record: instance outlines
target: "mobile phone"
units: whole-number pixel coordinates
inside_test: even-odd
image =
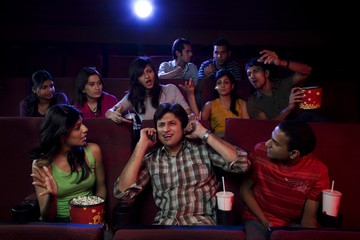
[[[155,142],[157,140],[157,136],[155,132],[154,132],[152,136],[150,135],[148,134],[150,133],[147,133],[147,137],[153,142]]]

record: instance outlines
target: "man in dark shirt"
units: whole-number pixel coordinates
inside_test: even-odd
[[[195,95],[198,107],[201,109],[201,98],[203,86],[205,81],[213,81],[213,87],[210,87],[212,90],[215,85],[215,73],[222,69],[225,69],[231,72],[237,82],[241,80],[241,70],[239,65],[237,61],[231,58],[231,47],[228,41],[224,38],[220,38],[215,41],[213,45],[213,58],[206,61],[202,63],[199,70],[198,79],[198,83],[195,90]]]
[[[246,65],[245,69],[250,82],[257,91],[247,100],[247,110],[251,119],[267,119],[282,120],[286,119],[295,107],[296,103],[303,102],[303,93],[299,87],[295,87],[305,82],[311,72],[311,67],[303,63],[286,60],[281,60],[275,52],[267,50],[264,50],[259,53],[263,56],[251,59]],[[286,68],[295,73],[291,76],[273,83],[269,78],[270,74],[270,70],[265,66],[268,64],[274,64],[274,65]]]

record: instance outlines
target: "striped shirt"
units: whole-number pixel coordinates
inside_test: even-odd
[[[226,70],[230,71],[235,79],[236,80],[240,80],[241,78],[241,70],[239,65],[238,62],[232,59],[229,59],[229,60],[225,62],[225,64],[222,69],[226,69]],[[209,77],[213,79],[215,78],[215,73],[221,69],[218,69],[216,63],[215,59],[211,59],[202,63],[200,67],[198,75],[198,79],[200,80],[204,78],[204,69],[210,65],[213,65],[215,69],[213,74]]]
[[[315,155],[311,153],[303,157],[296,165],[288,167],[281,162],[277,162],[270,160],[267,156],[267,148],[264,143],[258,143],[250,156],[253,168],[250,178],[254,183],[252,191],[257,202],[268,220],[272,223],[274,227],[291,225],[300,223],[303,209],[306,199],[317,201],[321,201],[321,191],[329,187],[329,183],[328,170],[325,164],[318,159]],[[245,221],[254,219],[258,220],[246,206],[243,217]]]
[[[147,183],[151,180],[154,200],[159,209],[155,219],[155,224],[172,225],[212,225],[216,224],[216,200],[215,195],[217,191],[217,182],[213,166],[220,167],[226,171],[230,172],[241,173],[247,171],[250,165],[246,152],[237,148],[238,157],[235,162],[226,161],[214,150],[201,142],[192,141],[185,139],[182,144],[184,145],[175,157],[169,156],[165,148],[161,147],[146,155],[143,160],[143,164],[139,172],[137,181],[128,189],[123,192],[118,191],[118,179],[115,184],[114,189],[114,196],[122,200],[132,199],[144,189]]]

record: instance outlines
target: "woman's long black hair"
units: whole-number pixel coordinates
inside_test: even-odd
[[[28,108],[28,113],[29,111],[31,117],[38,116],[38,107],[39,99],[37,95],[33,90],[35,90],[40,86],[47,80],[49,80],[53,81],[53,79],[49,72],[45,70],[39,70],[32,74],[31,81],[31,90],[32,90],[30,94],[25,100],[27,104],[26,105]],[[57,101],[57,96],[56,98],[57,93],[55,93],[50,102],[50,106],[55,105]]]
[[[63,139],[67,136],[81,116],[81,112],[72,106],[63,104],[55,105],[49,108],[41,125],[40,134],[40,143],[39,147],[33,149],[30,154],[30,158],[37,161],[38,167],[49,166],[53,161],[55,156],[60,149]],[[78,174],[78,167],[81,167],[81,175],[75,183],[79,183],[84,180],[89,176],[90,169],[85,159],[85,154],[82,146],[77,146],[70,150],[67,156],[68,165],[69,163],[71,170],[70,175],[75,172]]]
[[[74,95],[72,103],[72,105],[77,104],[79,108],[82,108],[87,101],[87,97],[86,93],[83,92],[84,89],[86,84],[88,83],[88,79],[91,75],[95,75],[99,76],[101,82],[104,88],[104,81],[101,75],[96,69],[95,67],[85,67],[80,70],[80,71],[77,76],[75,83]],[[101,102],[103,98],[103,93],[97,100],[97,113],[101,115]]]
[[[228,77],[233,85],[234,85],[234,87],[231,91],[231,95],[230,93],[231,98],[230,111],[236,115],[237,116],[239,116],[239,114],[237,110],[236,109],[236,104],[237,100],[239,97],[236,92],[237,87],[237,83],[231,72],[227,70],[223,69],[221,69],[216,73],[215,80],[215,84],[218,79],[224,76],[228,76]],[[214,99],[219,98],[219,96],[218,91],[214,90]]]
[[[150,58],[146,57],[139,57],[132,62],[129,68],[130,84],[130,89],[128,99],[131,103],[136,112],[143,114],[145,113],[145,108],[144,103],[146,96],[146,90],[144,86],[137,79],[142,75],[145,68],[148,64],[151,67],[155,74],[155,80],[153,88],[150,91],[150,96],[152,97],[151,102],[152,106],[156,109],[159,105],[159,98],[161,90],[161,87],[159,83],[159,79],[155,68]]]

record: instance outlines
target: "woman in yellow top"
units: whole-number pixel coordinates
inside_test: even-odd
[[[200,113],[197,108],[194,112],[201,120],[210,120],[212,130],[217,136],[222,137],[224,136],[225,128],[225,122],[226,118],[239,118],[250,119],[246,109],[246,101],[240,99],[236,93],[236,88],[237,84],[233,76],[230,71],[222,69],[217,72],[215,78],[216,82],[215,91],[216,96],[214,100],[207,102]],[[185,83],[185,86],[179,85],[187,92],[189,101],[195,101],[194,93],[194,89],[192,79],[190,79],[189,83]]]

